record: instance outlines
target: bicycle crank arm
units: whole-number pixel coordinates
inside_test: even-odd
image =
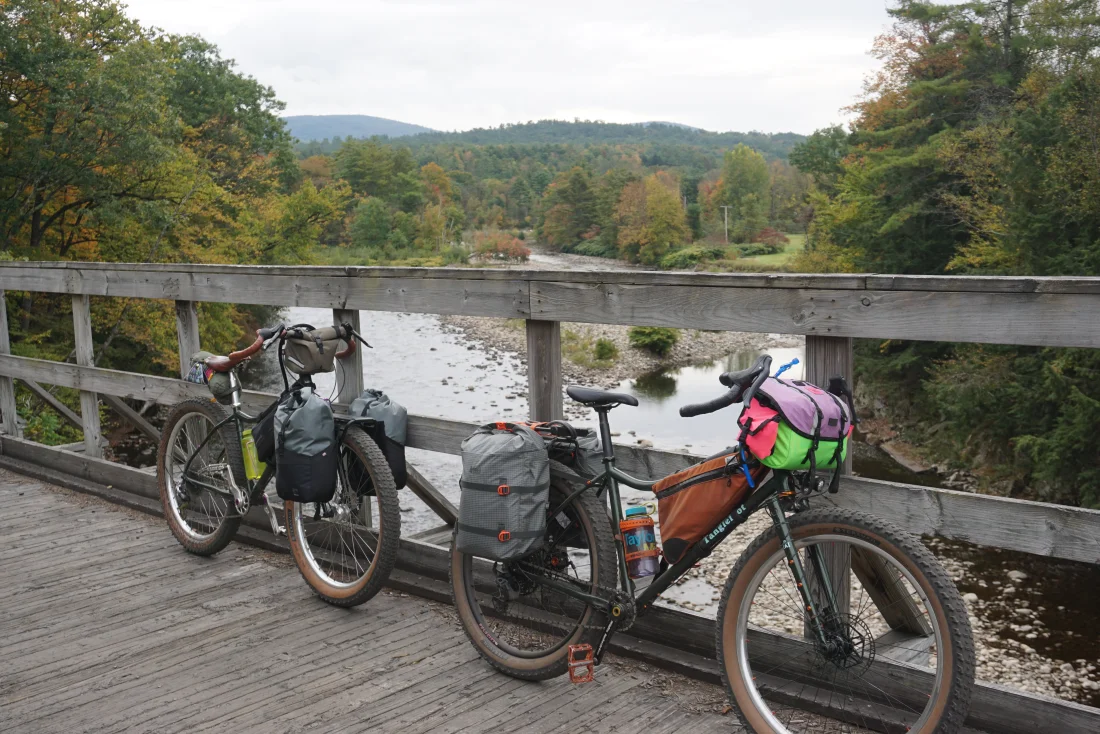
[[[610,640],[613,635],[618,624],[618,619],[610,618],[603,631],[601,638],[594,655],[594,660],[596,665],[600,664],[604,653]]]

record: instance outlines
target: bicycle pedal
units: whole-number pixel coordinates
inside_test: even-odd
[[[589,643],[570,645],[568,649],[568,669],[570,681],[574,684],[590,682],[594,680],[594,666],[595,662],[593,648]]]

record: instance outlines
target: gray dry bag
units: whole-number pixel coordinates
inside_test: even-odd
[[[275,457],[276,465],[276,489],[279,498],[305,503],[321,503],[331,501],[335,492],[338,469],[338,456],[334,421],[331,407],[308,388],[292,390],[279,404],[275,412],[274,425],[276,441]]]
[[[514,423],[493,423],[481,427],[464,441],[461,447],[462,465],[460,510],[456,526],[455,547],[460,552],[497,561],[515,560],[541,548],[545,542],[550,480],[549,461],[545,440],[528,426]]]
[[[396,486],[399,490],[407,484],[407,472],[405,454],[407,427],[407,410],[380,390],[367,389],[349,405],[349,414],[354,417],[364,417],[372,419],[376,422],[374,426],[365,429],[382,451],[390,468]]]

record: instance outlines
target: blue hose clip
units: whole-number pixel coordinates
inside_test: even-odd
[[[744,447],[740,450],[742,463],[740,467],[744,474],[749,485],[750,489],[755,489],[756,485],[747,467],[748,460],[747,459]]]
[[[793,360],[786,364],[782,366],[774,373],[773,377],[778,377],[786,371],[792,367],[800,363],[800,361],[798,358],[794,358]]]

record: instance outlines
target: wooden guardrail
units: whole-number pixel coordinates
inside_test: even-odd
[[[180,380],[91,367],[91,295],[175,300],[181,372],[198,346],[197,301],[330,308],[335,322],[358,321],[360,309],[526,319],[527,329],[530,412],[538,420],[562,415],[560,325],[561,321],[648,325],[807,335],[806,378],[819,382],[838,372],[851,378],[853,337],[982,342],[1050,346],[1100,347],[1100,279],[838,275],[681,274],[626,272],[120,264],[70,263],[0,263],[0,289],[72,295],[77,364],[11,356],[5,311],[0,307],[0,415],[5,436],[0,442],[4,454],[155,498],[155,480],[149,473],[104,461],[100,452],[97,400],[103,398],[130,421],[123,398],[167,404],[207,394],[204,388]],[[1100,511],[1015,500],[846,476],[833,502],[888,518],[912,531],[1069,560],[1100,564]],[[14,415],[14,379],[80,389],[85,445],[80,454],[22,440]],[[1100,729],[1100,711],[984,684],[977,690],[971,724],[999,731],[1032,731],[1056,718],[1065,731]],[[410,415],[408,438],[409,447],[454,454],[474,426],[465,422]],[[659,477],[696,462],[696,455],[616,445],[621,467],[634,474]],[[404,564],[419,572],[445,578],[445,549],[411,540],[404,543]],[[449,525],[455,520],[452,504],[414,472],[411,488]],[[709,625],[687,613],[659,610],[658,614],[690,637]],[[339,371],[349,378],[338,383],[339,402],[347,402],[362,390],[362,365]],[[678,640],[682,650],[713,644],[713,621],[704,640]],[[272,395],[246,393],[245,402],[259,408],[272,402]],[[651,639],[670,640],[667,626]],[[634,633],[644,637],[648,622]]]

